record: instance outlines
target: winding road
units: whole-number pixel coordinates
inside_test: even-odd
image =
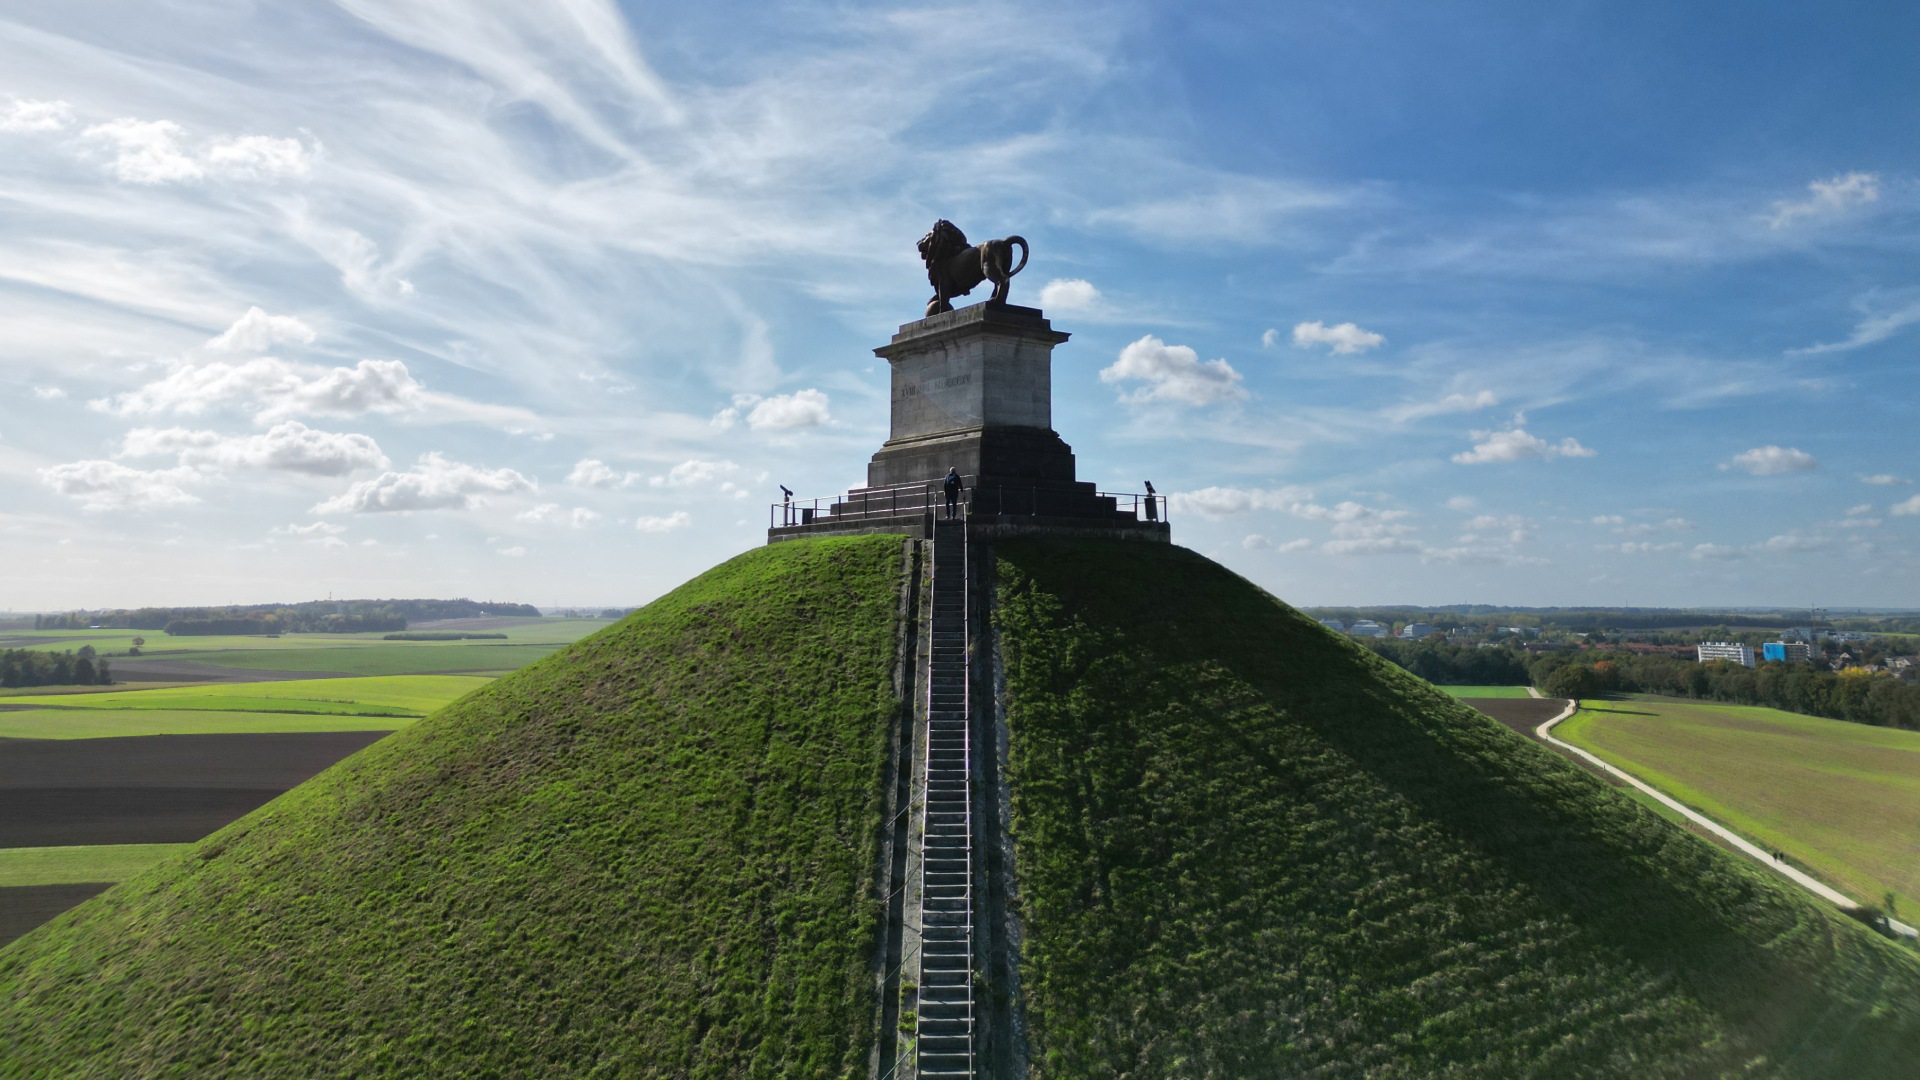
[[[1577,700],[1569,700],[1565,709],[1536,728],[1535,733],[1542,740],[1575,755],[1659,801],[1815,895],[1842,908],[1857,908],[1863,905],[1805,873],[1775,858],[1772,853],[1754,844],[1740,835],[1593,754],[1553,736],[1550,730],[1573,715],[1579,706]],[[1909,937],[1920,937],[1919,929],[1889,917],[1888,925],[1896,933]],[[1528,693],[1535,698],[1544,697],[1535,689],[1529,686]]]

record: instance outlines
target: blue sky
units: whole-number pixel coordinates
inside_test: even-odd
[[[372,0],[289,6],[227,2],[76,5],[28,0],[0,14],[0,608],[283,600],[335,595],[464,595],[560,604],[634,604],[763,539],[769,493],[832,494],[858,481],[886,431],[887,374],[870,352],[926,302],[913,242],[942,215],[978,238],[1021,232],[1035,254],[1013,291],[1075,336],[1055,357],[1055,424],[1103,488],[1174,492],[1175,536],[1296,603],[1920,605],[1915,349],[1920,340],[1920,10],[1909,5],[1417,4],[899,6]]]

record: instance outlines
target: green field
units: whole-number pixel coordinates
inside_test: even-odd
[[[0,949],[0,1073],[31,1075],[848,1077],[863,1074],[874,1024],[873,955],[882,748],[899,712],[892,685],[902,565],[899,537],[862,537],[761,547],[690,582],[633,617],[379,742],[196,845],[196,858],[168,860]]]
[[[1888,891],[1896,895],[1897,913],[1908,921],[1920,913],[1920,733],[1803,716],[1776,710],[1636,696],[1625,700],[1583,703],[1584,708],[1554,730],[1558,737],[1591,751],[1764,846],[1779,850],[1844,892],[1865,903],[1880,904]]]
[[[36,709],[17,711],[0,711],[0,739],[87,739],[135,736],[399,730],[414,723],[417,718],[407,717],[210,710],[126,709],[114,710],[64,709]]]
[[[287,634],[277,637],[250,635],[169,636],[160,631],[106,630],[73,630],[43,631],[21,630],[0,632],[0,648],[23,648],[62,651],[90,645],[111,659],[124,656],[137,636],[146,639],[141,656],[173,658],[185,653],[394,647],[409,643],[384,641],[384,632],[352,634]],[[497,628],[474,626],[473,631],[505,633],[505,644],[530,644],[563,645],[610,624],[610,620],[553,618]]]
[[[560,644],[501,644],[496,642],[432,643],[381,642],[347,647],[317,648],[286,648],[274,650],[200,651],[169,654],[167,659],[208,664],[221,667],[271,671],[334,672],[356,675],[422,674],[516,669],[555,651]]]
[[[0,849],[0,887],[11,887],[118,882],[146,870],[172,854],[190,848],[190,844],[125,844],[55,847]]]
[[[320,713],[420,717],[487,683],[487,679],[473,676],[407,675],[358,678],[202,685],[74,695],[21,695],[6,699],[7,706],[43,706],[49,708],[100,710],[134,709]]]
[[[1443,685],[1436,688],[1455,698],[1525,698],[1531,696],[1525,686],[1461,686]]]

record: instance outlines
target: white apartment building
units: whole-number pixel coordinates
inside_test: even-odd
[[[1697,659],[1702,663],[1715,660],[1733,661],[1750,668],[1755,666],[1754,650],[1751,646],[1743,643],[1727,642],[1703,642],[1697,645]]]

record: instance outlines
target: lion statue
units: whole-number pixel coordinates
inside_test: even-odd
[[[918,248],[935,293],[925,309],[928,316],[952,310],[950,298],[967,294],[984,280],[991,280],[994,286],[989,301],[1004,303],[1007,299],[1011,278],[1022,270],[1027,263],[1029,252],[1027,240],[1016,235],[971,246],[961,229],[942,218],[919,242]],[[1016,244],[1021,252],[1018,265],[1012,265],[1011,250]]]

